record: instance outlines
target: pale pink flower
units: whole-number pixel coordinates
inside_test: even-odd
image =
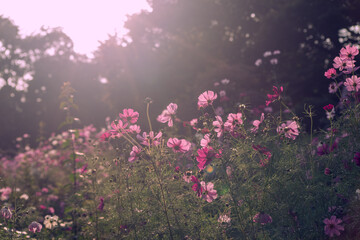
[[[336,77],[336,70],[333,68],[331,68],[327,70],[324,74],[325,77],[329,79],[332,78]]]
[[[218,197],[217,192],[218,191],[214,190],[214,184],[210,182],[207,183],[207,184],[203,181],[201,181],[201,185],[203,190],[203,193],[202,198],[206,200],[206,201],[210,203]]]
[[[192,119],[190,122],[190,125],[193,127],[195,127],[198,122],[198,119],[194,118],[196,119]]]
[[[264,113],[262,113],[260,119],[261,120],[254,120],[252,124],[253,124],[254,127],[251,129],[251,132],[255,133],[259,129],[259,125],[264,121]]]
[[[224,125],[221,117],[219,116],[215,116],[216,120],[216,121],[213,122],[213,126],[215,127],[214,131],[217,132],[217,136],[219,139],[222,135],[224,131]]]
[[[167,122],[169,127],[172,127],[173,125],[173,117],[176,113],[178,107],[177,104],[174,103],[170,103],[167,107],[167,109],[163,110],[163,112],[157,117],[157,121],[162,122],[160,123],[165,123]]]
[[[119,117],[126,123],[129,122],[133,124],[136,123],[139,117],[139,113],[135,111],[132,109],[125,109],[124,108],[123,113],[119,113]]]
[[[359,54],[359,51],[357,47],[348,45],[346,46],[340,50],[340,57],[343,59],[354,59],[355,56]]]
[[[217,100],[217,94],[212,91],[204,91],[198,98],[198,108],[205,108],[210,105],[212,105],[213,102],[216,98]]]
[[[137,137],[137,138],[140,142],[142,144],[146,146],[150,146],[150,145],[154,146],[158,146],[161,142],[162,132],[160,131],[156,136],[153,131],[150,131],[148,135],[146,132],[145,133],[144,131],[142,136],[138,134]]]
[[[220,82],[224,85],[226,85],[230,83],[230,80],[228,79],[222,79]]]
[[[134,146],[133,145],[132,150],[130,153],[130,157],[128,159],[129,162],[133,162],[138,159],[139,159],[139,154],[141,151],[141,149],[136,146]]]
[[[126,123],[124,123],[120,120],[116,120],[118,121],[113,121],[111,124],[112,129],[116,131],[119,131],[120,132],[126,128],[128,124]]]
[[[289,138],[293,140],[297,139],[295,138],[299,135],[298,124],[297,125],[296,121],[286,121],[286,123],[282,123],[277,129],[277,132],[280,134],[285,134],[285,137]]]
[[[203,139],[201,139],[200,144],[202,147],[208,147],[208,145],[211,141],[210,136],[210,134],[205,134]]]
[[[356,92],[360,90],[360,78],[354,75],[354,76],[351,77],[346,79],[346,83],[345,81],[344,85],[348,91],[354,91]]]
[[[339,236],[341,234],[340,231],[344,231],[344,226],[340,225],[342,222],[342,220],[337,218],[333,214],[330,219],[327,218],[323,220],[323,222],[325,225],[324,230],[326,235],[330,236],[328,237],[332,237],[335,235]]]
[[[221,223],[230,223],[231,219],[227,214],[223,214],[225,215],[220,215],[218,219],[218,222]]]
[[[129,128],[129,132],[131,133],[135,133],[139,134],[141,131],[141,129],[139,125],[130,125]]]
[[[259,67],[262,63],[262,59],[257,59],[254,64],[255,64],[255,66]]]
[[[228,116],[227,120],[224,125],[225,130],[233,132],[238,125],[243,124],[242,115],[242,113],[236,113],[238,114],[230,113]]]
[[[329,88],[329,93],[333,93],[332,94],[337,92],[339,86],[343,84],[341,82],[339,85],[335,82],[331,82],[333,83],[330,83],[328,90]]]
[[[5,188],[0,189],[1,194],[2,192],[0,199],[2,201],[8,200],[12,191],[13,190],[9,187],[5,187]]]
[[[184,153],[189,151],[191,146],[191,143],[188,141],[184,139],[170,138],[169,137],[167,144],[168,147],[173,149],[174,152],[180,152]]]

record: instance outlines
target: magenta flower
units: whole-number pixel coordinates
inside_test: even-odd
[[[41,232],[42,226],[41,224],[35,221],[33,221],[28,227],[28,229],[29,231],[34,233],[37,232]]]
[[[192,187],[193,191],[195,191],[198,197],[202,197],[201,196],[203,189],[200,182],[195,176],[191,176],[191,181],[194,183]]]
[[[257,151],[261,154],[260,165],[263,167],[268,164],[269,161],[272,155],[270,151],[266,148],[259,145],[253,145],[252,148]]]
[[[224,125],[221,117],[219,116],[215,116],[216,120],[216,121],[213,122],[213,126],[215,127],[214,131],[217,132],[217,136],[219,139],[222,135],[224,131]]]
[[[356,152],[354,156],[353,160],[357,166],[360,166],[360,152]]]
[[[323,222],[325,225],[324,230],[326,235],[330,236],[328,237],[332,237],[335,235],[339,236],[340,235],[340,231],[344,231],[344,227],[342,225],[338,225],[343,222],[342,221],[341,219],[337,219],[336,216],[332,215],[330,219],[327,218],[323,220]]]
[[[212,105],[213,102],[216,98],[217,100],[217,94],[212,91],[204,91],[198,98],[198,108],[205,108],[210,105]]]
[[[359,49],[354,46],[347,45],[347,46],[341,49],[340,52],[340,58],[343,59],[354,59],[355,56],[359,54]]]
[[[203,170],[205,167],[206,166],[211,163],[213,159],[216,155],[216,154],[213,148],[211,147],[204,147],[206,148],[198,149],[198,152],[197,150],[198,155],[196,158],[198,162],[198,166],[200,170]]]
[[[125,109],[124,108],[123,113],[119,113],[119,117],[126,123],[130,122],[132,124],[136,123],[139,117],[139,113],[134,111],[133,109]]]
[[[142,136],[138,134],[137,137],[137,138],[140,142],[142,144],[146,146],[150,146],[150,145],[154,146],[158,146],[161,142],[162,133],[161,131],[155,136],[154,132],[152,131],[150,131],[148,135],[146,132],[145,133],[144,131]]]
[[[107,141],[110,137],[112,134],[109,132],[103,132],[105,133],[101,134],[100,139],[100,141]]]
[[[269,104],[280,98],[280,95],[283,91],[283,87],[281,86],[279,90],[276,86],[273,86],[273,90],[274,94],[267,94],[268,101],[267,99],[266,104],[266,106],[269,106]]]
[[[133,145],[132,150],[130,153],[130,157],[128,159],[129,162],[133,162],[137,160],[138,158],[139,160],[139,154],[141,151],[141,149],[136,146],[134,146]]]
[[[264,120],[264,113],[262,113],[261,116],[260,120],[254,120],[252,124],[253,124],[254,127],[251,129],[251,132],[256,133],[259,128],[259,126]]]
[[[98,205],[97,209],[101,211],[103,211],[104,205],[104,198],[102,197],[100,197],[99,201],[100,199],[100,203]]]
[[[327,70],[324,74],[325,77],[329,79],[332,78],[336,77],[336,70],[333,68],[331,68]]]
[[[332,110],[334,107],[334,105],[330,104],[327,105],[322,108],[326,111],[332,111]]]
[[[277,131],[279,134],[283,134],[286,135],[284,136],[293,140],[297,139],[295,138],[299,135],[298,124],[295,122],[297,121],[286,121],[286,123],[282,123],[277,129]]]
[[[256,222],[262,224],[260,225],[264,225],[272,222],[272,217],[269,215],[262,212],[261,213],[257,213],[253,218],[253,222]]]
[[[191,146],[191,143],[188,141],[184,139],[170,138],[169,139],[167,143],[167,146],[170,148],[172,148],[174,152],[180,152],[184,153],[189,151]]]
[[[167,109],[163,110],[163,112],[157,117],[157,121],[162,122],[160,123],[165,123],[167,122],[169,127],[172,127],[173,125],[173,117],[176,113],[178,107],[177,104],[174,103],[170,103],[167,107]]]
[[[204,181],[200,181],[202,182],[200,183],[203,190],[203,193],[202,198],[206,200],[206,201],[210,203],[218,197],[217,192],[218,191],[214,190],[214,184],[210,182],[206,184]]]
[[[330,175],[331,174],[331,170],[329,168],[325,168],[324,173],[326,175]]]
[[[344,85],[349,92],[354,91],[356,92],[360,90],[360,78],[354,75],[354,76],[351,77],[346,79],[346,83],[345,81]]]

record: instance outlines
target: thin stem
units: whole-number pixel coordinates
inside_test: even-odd
[[[149,124],[150,131],[153,131],[152,128],[151,122],[149,114],[149,109],[150,103],[147,103],[147,107],[146,111],[147,115],[147,119]]]

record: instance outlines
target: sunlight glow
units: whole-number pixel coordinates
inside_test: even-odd
[[[42,26],[51,28],[56,27],[62,27],[63,31],[73,40],[75,51],[90,56],[93,51],[99,46],[99,41],[103,41],[108,38],[108,34],[112,34],[117,33],[120,37],[128,32],[124,29],[123,25],[127,18],[127,15],[131,15],[139,12],[143,10],[147,11],[151,11],[149,4],[144,0],[75,0],[77,1],[65,0],[60,1],[38,0],[27,1],[25,0],[8,0],[1,3],[0,15],[11,18],[19,28],[22,35],[28,35],[39,32]]]

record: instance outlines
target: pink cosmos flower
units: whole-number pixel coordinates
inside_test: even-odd
[[[330,104],[327,105],[322,108],[326,111],[331,111],[334,107],[334,105]]]
[[[337,84],[336,82],[332,82],[332,84],[331,82],[329,86],[328,90],[329,88],[329,93],[334,94],[332,93],[336,93],[338,89],[343,83],[341,82]]]
[[[354,76],[351,77],[346,79],[346,83],[345,81],[344,85],[349,92],[354,91],[356,92],[360,90],[360,78],[354,75]]]
[[[272,222],[272,217],[270,215],[260,212],[262,213],[257,213],[253,218],[253,222],[256,222],[262,224],[260,225],[264,225]]]
[[[208,147],[208,145],[211,141],[210,136],[210,134],[205,134],[203,139],[201,139],[200,144],[203,148],[206,147]]]
[[[230,83],[230,80],[228,79],[222,79],[220,82],[224,85],[226,85]]]
[[[5,206],[6,207],[3,207],[0,211],[0,215],[5,219],[10,219],[12,217],[12,213],[10,209],[9,208]]]
[[[259,129],[259,125],[264,121],[264,113],[262,113],[261,116],[260,120],[254,120],[252,124],[253,124],[254,128],[251,129],[251,132],[255,133]]]
[[[139,154],[141,151],[141,149],[136,146],[134,146],[133,145],[132,150],[130,153],[130,157],[128,159],[129,162],[133,162],[137,160],[138,158],[139,160]]]
[[[139,125],[130,125],[128,131],[129,129],[129,133],[135,133],[139,134],[141,131],[141,129]]]
[[[216,120],[216,121],[213,122],[213,126],[215,127],[214,131],[217,132],[217,136],[219,139],[222,135],[224,131],[224,127],[222,119],[220,116],[215,116]]]
[[[4,187],[6,188],[1,188],[0,191],[2,193],[0,199],[1,201],[5,201],[8,200],[12,191],[13,190],[9,187]]]
[[[188,141],[184,139],[170,138],[169,139],[167,143],[167,146],[170,148],[172,148],[174,152],[180,152],[184,153],[189,151],[191,146],[191,143]]]
[[[142,136],[138,134],[137,137],[137,138],[140,142],[142,144],[146,146],[150,146],[150,145],[154,146],[158,146],[161,142],[162,133],[161,131],[155,136],[154,132],[152,131],[150,131],[148,135],[146,132],[145,133],[144,131]]]
[[[101,134],[100,139],[100,141],[107,141],[111,135],[111,133],[109,132],[104,132],[106,133]]]
[[[354,156],[353,160],[357,166],[360,166],[360,152],[356,152]]]
[[[274,94],[267,94],[268,101],[267,99],[266,104],[266,106],[269,106],[269,104],[280,98],[280,95],[283,91],[283,87],[281,86],[279,90],[276,86],[273,86],[273,90]]]
[[[336,77],[336,70],[333,68],[331,68],[327,70],[324,74],[325,77],[329,79],[332,78]]]
[[[197,150],[198,155],[196,158],[196,159],[198,162],[198,166],[200,170],[203,170],[205,167],[206,166],[211,163],[211,162],[216,155],[216,154],[213,148],[211,147],[204,147],[206,148],[198,149],[198,152]]]
[[[28,229],[29,231],[34,233],[37,232],[41,232],[42,226],[41,224],[35,221],[33,221],[28,227]]]
[[[203,193],[202,198],[206,200],[206,201],[210,203],[218,197],[217,192],[218,191],[214,190],[214,184],[210,182],[207,183],[207,185],[204,181],[200,181],[202,182],[200,183],[203,189]]]
[[[126,122],[124,123],[120,120],[116,120],[118,121],[113,121],[111,124],[112,129],[119,132],[123,131],[127,126],[128,124]]]
[[[167,107],[167,109],[163,110],[163,112],[157,117],[157,121],[162,122],[160,123],[165,123],[167,122],[169,127],[172,127],[173,125],[173,117],[176,113],[178,107],[177,104],[174,103],[170,103]]]
[[[218,222],[221,223],[230,223],[231,219],[229,215],[225,214],[224,215],[220,215],[218,219]]]
[[[344,227],[339,224],[343,222],[342,221],[341,219],[337,219],[336,216],[332,215],[330,219],[327,218],[323,220],[323,222],[325,225],[324,230],[326,235],[330,236],[328,237],[332,237],[335,235],[339,236],[340,235],[340,231],[344,231]]]
[[[354,59],[355,56],[359,54],[359,51],[357,47],[348,45],[346,46],[340,50],[340,58],[345,59]]]
[[[135,111],[132,109],[125,109],[124,108],[123,113],[119,113],[119,117],[126,123],[129,122],[133,124],[136,123],[139,117],[139,113]]]
[[[204,91],[198,98],[198,108],[205,108],[210,105],[212,105],[213,102],[216,98],[217,100],[217,94],[212,91]]]
[[[253,145],[252,148],[257,151],[261,154],[260,163],[261,166],[263,167],[268,164],[269,161],[272,156],[271,152],[266,148],[259,145]]]
[[[100,199],[100,203],[98,205],[97,209],[101,211],[103,211],[104,205],[104,198],[102,197],[100,197],[99,201]]]
[[[191,181],[194,183],[192,187],[193,191],[195,191],[198,197],[202,197],[201,196],[203,189],[200,182],[195,176],[191,176]]]
[[[285,137],[289,138],[293,140],[297,139],[295,138],[299,135],[298,124],[297,125],[296,121],[286,121],[286,123],[282,123],[277,129],[277,132],[280,134],[285,134]]]
[[[235,128],[236,127],[241,124],[243,124],[242,115],[242,113],[236,113],[238,114],[230,113],[228,116],[227,120],[224,125],[224,129],[228,131],[234,132]]]

